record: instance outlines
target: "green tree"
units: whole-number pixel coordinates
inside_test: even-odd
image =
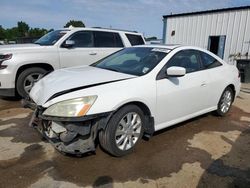
[[[0,25],[0,40],[4,40],[6,37],[6,32],[4,28]]]
[[[14,40],[14,41],[18,39],[18,38],[27,37],[39,38],[47,33],[51,31],[53,31],[53,29],[48,30],[43,28],[30,28],[28,24],[22,21],[20,21],[17,23],[17,27],[9,28],[7,29],[3,28],[0,24],[0,40],[5,40],[10,41]]]
[[[6,35],[5,36],[7,40],[16,40],[16,38],[17,38],[19,34],[18,29],[17,27],[14,27],[10,29],[6,29]]]
[[[48,31],[45,29],[35,28],[31,28],[29,31],[29,37],[35,37],[39,38],[46,34]]]
[[[20,21],[17,23],[18,35],[18,37],[27,37],[28,35],[29,29],[29,25],[24,22]]]
[[[64,27],[66,28],[72,25],[74,27],[85,27],[85,24],[81,21],[74,20],[70,20],[69,23],[68,21]]]

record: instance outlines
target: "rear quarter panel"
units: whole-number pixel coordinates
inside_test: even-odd
[[[214,68],[207,70],[207,71],[209,75],[209,83],[211,99],[211,103],[215,106],[217,105],[222,94],[226,87],[232,84],[235,87],[236,95],[237,96],[239,92],[240,88],[240,80],[238,77],[238,71],[236,67],[232,65],[225,63],[224,65],[216,68]]]

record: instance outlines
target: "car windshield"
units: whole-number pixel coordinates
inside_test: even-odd
[[[66,34],[67,30],[57,30],[50,32],[39,39],[35,42],[35,44],[44,45],[54,45],[60,38]]]
[[[114,71],[133,75],[140,76],[144,75],[148,73],[167,55],[169,51],[168,49],[160,48],[138,47],[133,47],[129,48],[126,48],[111,55],[91,65],[92,66],[100,68]]]

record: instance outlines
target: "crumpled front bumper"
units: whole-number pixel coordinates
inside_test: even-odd
[[[95,144],[94,142],[96,137],[97,131],[97,124],[93,125],[91,121],[78,124],[71,123],[65,124],[65,123],[43,120],[36,120],[31,123],[32,127],[39,131],[42,135],[45,138],[59,151],[64,153],[75,154],[81,154],[89,152],[95,151]],[[57,128],[52,128],[55,127],[55,124]],[[59,131],[58,129],[59,126]]]
[[[34,110],[34,112],[29,124],[32,127],[42,134],[42,136],[48,140],[57,150],[61,152],[66,153],[77,155],[95,151],[95,142],[98,131],[106,126],[108,120],[111,115],[111,113],[98,114],[90,116],[86,116],[79,118],[70,118],[50,117],[46,117],[41,114],[46,110],[40,106],[36,106],[36,104],[28,100],[22,100],[23,107],[30,108]]]

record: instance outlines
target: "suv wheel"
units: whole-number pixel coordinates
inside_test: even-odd
[[[130,105],[122,108],[117,112],[116,112],[110,120],[105,130],[100,132],[99,135],[99,140],[102,147],[108,152],[112,155],[118,157],[126,155],[132,152],[134,148],[137,144],[140,139],[141,139],[143,132],[143,126],[145,122],[145,118],[144,114],[140,108],[134,105]]]
[[[47,71],[45,69],[37,67],[33,67],[35,68],[29,68],[23,71],[19,76],[17,80],[16,86],[18,94],[22,97],[24,98],[27,97],[27,96],[34,84],[36,82],[43,77],[43,76]]]

